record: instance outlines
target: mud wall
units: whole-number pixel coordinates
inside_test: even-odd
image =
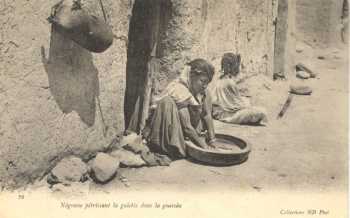
[[[123,114],[123,107],[126,78],[127,46],[130,20],[134,1],[128,0],[103,0],[109,22],[112,26],[115,37],[112,47],[102,54],[92,54],[81,48],[71,41],[52,31],[46,19],[49,15],[51,6],[58,1],[35,0],[37,1],[3,0],[0,4],[0,67],[0,98],[3,103],[0,107],[0,144],[0,183],[9,186],[17,186],[36,178],[53,162],[59,158],[59,154],[72,153],[84,155],[93,150],[99,149],[108,144],[113,136],[124,129]],[[242,74],[262,73],[272,77],[273,69],[275,28],[274,21],[277,14],[277,0],[169,0],[166,22],[161,25],[161,34],[158,40],[159,46],[157,54],[161,64],[161,70],[156,76],[158,92],[171,80],[177,77],[186,62],[199,57],[207,59],[215,65],[217,72],[220,68],[220,61],[224,52],[233,52],[240,53],[242,57]],[[96,0],[82,0],[85,9],[102,18],[101,8]],[[97,99],[100,99],[103,120],[100,112]]]
[[[204,58],[212,62],[215,65],[217,72],[220,68],[220,61],[224,52],[235,52],[242,54],[242,72],[248,74],[261,73],[272,76],[274,55],[273,51],[274,43],[274,35],[275,27],[273,21],[276,14],[277,5],[275,0],[253,0],[249,1],[241,0],[223,0],[219,1],[211,0],[188,0],[184,1],[172,0],[172,16],[166,32],[167,37],[162,40],[163,53],[162,60],[162,70],[159,75],[160,87],[164,87],[168,81],[177,77],[186,62],[199,57]]]
[[[167,13],[163,14],[157,45],[157,57],[160,61],[160,70],[155,76],[156,85],[155,86],[156,91],[155,94],[159,94],[170,81],[177,78],[186,63],[195,58],[204,58],[213,63],[219,75],[221,57],[226,52],[231,52],[240,53],[242,57],[242,74],[264,74],[272,78],[273,71],[275,27],[273,20],[277,14],[277,0],[252,0],[248,2],[243,0],[223,0],[219,1],[211,0],[169,0],[165,6]],[[127,96],[125,108],[131,111],[125,114],[126,123],[130,123],[128,119],[133,112],[138,110],[134,107],[136,99],[141,98],[143,93],[142,86],[146,71],[145,64],[142,60],[141,56],[149,56],[150,49],[148,37],[140,33],[146,32],[154,27],[148,26],[147,22],[143,22],[145,26],[130,25],[134,27],[130,29],[131,36],[136,36],[130,38],[130,44],[143,42],[138,46],[140,51],[129,57],[135,58],[139,61],[132,61],[128,58],[128,74],[134,74],[138,76],[127,79],[127,84],[131,84],[127,91]],[[144,10],[134,11],[132,22],[135,15],[135,23],[140,22],[149,16]],[[138,69],[130,70],[137,65],[143,65]],[[139,1],[142,9],[141,4],[147,4],[148,1]],[[135,49],[131,45],[130,50]]]
[[[336,45],[341,41],[340,29],[341,19],[342,12],[343,0],[296,0],[296,10],[297,12],[296,17],[297,39],[303,41],[308,44],[317,47],[326,47]]]
[[[113,45],[103,54],[92,54],[61,35],[51,31],[50,26],[46,19],[49,15],[51,8],[57,1],[38,0],[32,1],[10,0],[1,0],[0,5],[0,73],[0,139],[0,184],[7,186],[17,186],[39,176],[50,163],[58,158],[57,154],[68,153],[84,154],[88,151],[98,149],[109,144],[112,137],[123,129],[122,105],[125,86],[126,45],[130,17],[133,1],[127,0],[103,0],[108,19],[113,28],[115,39]],[[91,13],[102,17],[102,13],[97,0],[82,0],[83,6]],[[104,120],[103,124],[97,101],[98,95]]]

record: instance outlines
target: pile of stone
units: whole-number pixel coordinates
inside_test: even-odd
[[[317,77],[317,74],[315,73],[307,67],[301,63],[300,63],[296,65],[296,77],[300,79],[304,79],[315,78]]]
[[[69,186],[75,183],[83,183],[87,181],[92,181],[99,184],[105,184],[114,179],[119,174],[120,168],[134,168],[156,166],[168,166],[171,161],[167,156],[150,152],[149,148],[145,144],[142,139],[142,137],[134,133],[122,138],[118,143],[113,143],[105,152],[99,152],[90,159],[84,162],[81,158],[73,155],[68,156],[59,161],[53,169],[49,173],[47,177],[47,181],[51,186],[52,190],[62,186]],[[128,180],[121,175],[119,177],[123,183]]]

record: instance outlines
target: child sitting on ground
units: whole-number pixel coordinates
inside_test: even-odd
[[[254,107],[250,105],[249,99],[241,95],[239,90],[237,86],[237,77],[240,71],[240,67],[241,59],[240,55],[236,55],[232,53],[225,53],[222,58],[221,65],[222,71],[223,73],[214,85],[210,93],[211,95],[213,106],[213,117],[218,120],[230,123],[239,124],[258,125],[263,121],[267,121],[265,109],[258,107]]]

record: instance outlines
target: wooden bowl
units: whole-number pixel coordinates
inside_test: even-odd
[[[251,150],[250,144],[241,139],[233,136],[221,134],[216,134],[216,139],[215,145],[225,144],[226,149],[204,149],[197,146],[190,141],[186,141],[186,150],[187,156],[195,161],[209,165],[220,166],[227,166],[232,165],[239,164],[247,160],[249,154]]]

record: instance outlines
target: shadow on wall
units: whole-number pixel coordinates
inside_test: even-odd
[[[68,113],[75,111],[78,113],[82,121],[89,126],[93,125],[95,121],[95,109],[96,111],[95,97],[99,95],[98,69],[94,66],[91,53],[78,45],[71,40],[58,33],[52,26],[49,53],[48,59],[46,56],[44,47],[41,47],[42,61],[46,72],[48,76],[50,91],[63,113]]]

